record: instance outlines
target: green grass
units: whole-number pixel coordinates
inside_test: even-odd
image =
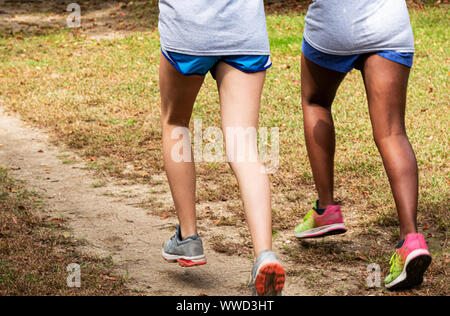
[[[54,141],[64,143],[84,157],[90,159],[90,168],[104,174],[135,181],[152,182],[151,177],[141,177],[145,174],[162,173],[159,117],[160,107],[158,82],[159,38],[152,19],[151,27],[142,32],[135,32],[124,38],[98,41],[90,39],[76,31],[58,30],[39,35],[29,34],[18,38],[7,34],[0,34],[0,103],[21,114],[23,118],[52,132]],[[410,10],[416,41],[416,55],[409,88],[407,114],[407,130],[417,156],[420,170],[420,191],[419,218],[420,228],[433,227],[427,233],[437,240],[435,251],[441,265],[448,252],[447,245],[449,226],[449,146],[448,129],[450,125],[449,108],[449,12],[446,6]],[[314,197],[313,182],[303,137],[300,89],[300,52],[304,12],[293,12],[268,15],[268,25],[274,65],[268,72],[262,103],[260,126],[280,128],[280,170],[271,177],[275,202],[274,231],[281,232],[290,230],[309,208]],[[386,247],[376,249],[387,257],[398,236],[395,208],[381,160],[373,140],[363,84],[360,73],[355,71],[349,74],[339,90],[333,109],[337,134],[336,177],[337,198],[341,201],[349,216],[359,220],[352,225],[357,235],[371,228],[370,233],[384,240]],[[200,203],[207,201],[234,201],[239,198],[236,182],[226,164],[199,163],[198,168],[199,181],[198,198]],[[195,105],[193,117],[202,119],[204,128],[221,124],[215,81],[209,75]],[[132,17],[155,13],[151,8],[140,2]],[[122,174],[128,164],[144,168],[138,173]],[[242,217],[242,209],[231,204],[228,209],[238,217]],[[364,245],[362,234],[355,242]],[[346,258],[349,254],[344,251],[341,258]],[[313,248],[310,253],[321,254]],[[222,190],[214,189],[219,184]]]

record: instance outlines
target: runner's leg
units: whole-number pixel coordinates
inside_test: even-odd
[[[326,206],[335,204],[334,197],[334,165],[335,143],[335,133],[334,124],[331,111],[331,107],[338,88],[345,76],[345,74],[322,67],[312,62],[302,55],[301,79],[302,87],[302,104],[304,120],[304,127],[306,144],[309,158],[319,198],[319,208],[326,208]]]
[[[175,145],[180,142],[180,138],[176,139],[172,139],[172,134],[175,129],[188,128],[195,100],[204,80],[204,76],[185,76],[181,74],[169,63],[165,57],[161,54],[160,63],[160,74],[161,106],[162,114],[161,118],[162,126],[163,159],[165,168],[177,212],[183,239],[193,235],[197,235],[195,202],[196,188],[196,180],[195,167],[193,158],[188,161],[175,162],[171,153]],[[185,137],[186,146],[191,147],[190,140]]]
[[[371,119],[373,127],[374,138],[381,155],[390,183],[399,215],[401,239],[410,233],[416,233],[417,229],[418,181],[418,170],[415,155],[406,133],[405,124],[405,114],[407,90],[410,68],[386,59],[375,54],[370,56],[365,60],[362,72],[366,88]]]

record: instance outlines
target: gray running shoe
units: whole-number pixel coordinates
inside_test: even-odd
[[[253,295],[258,296],[281,296],[285,281],[285,272],[283,268],[273,252],[269,250],[262,251],[253,266],[251,280],[248,286],[253,288]]]
[[[184,240],[181,240],[180,236],[181,236],[180,226],[178,225],[176,233],[170,240],[165,243],[162,252],[162,256],[167,262],[174,263],[178,262],[179,265],[183,267],[192,267],[206,264],[206,258],[204,254],[203,246],[201,238],[198,236],[191,236]]]

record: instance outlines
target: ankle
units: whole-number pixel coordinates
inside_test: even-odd
[[[319,198],[317,205],[318,208],[321,209],[325,209],[329,206],[332,205],[336,205],[335,201],[333,199],[329,200],[320,200]]]
[[[406,239],[407,235],[412,234],[417,234],[418,232],[418,230],[414,227],[410,227],[412,228],[401,228],[400,231],[400,240],[402,240]]]
[[[190,237],[193,236],[198,236],[198,233],[196,229],[194,229],[183,231],[183,229],[181,229],[180,231],[180,235],[179,237],[181,241],[185,240]]]
[[[258,257],[264,252],[271,252],[273,251],[272,247],[266,247],[268,248],[263,248],[258,250],[257,252],[255,249],[254,254],[254,258],[256,261]]]

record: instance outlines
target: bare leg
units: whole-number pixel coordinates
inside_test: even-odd
[[[383,160],[397,207],[400,223],[401,239],[408,234],[417,232],[417,226],[416,222],[418,198],[418,170],[415,155],[406,133],[405,126],[405,115],[407,88],[410,70],[409,68],[375,54],[368,57],[364,63],[363,76],[366,88],[373,130],[374,138]]]
[[[175,205],[181,229],[181,234],[183,239],[197,234],[195,201],[196,187],[196,181],[195,166],[193,160],[177,162],[172,158],[172,149],[181,139],[172,139],[172,132],[177,128],[188,128],[194,103],[198,93],[204,80],[204,76],[191,76],[187,77],[182,75],[161,55],[160,64],[160,80],[161,100],[162,118],[161,116],[162,128],[163,156],[165,168]]]
[[[302,72],[301,76],[302,84],[302,104],[304,119],[304,127],[306,144],[309,158],[319,198],[320,208],[326,208],[326,206],[335,204],[334,199],[334,166],[335,144],[335,133],[334,124],[331,112],[331,107],[335,97],[337,89],[344,78],[345,74],[327,69],[315,64],[302,55]]]
[[[262,91],[265,79],[265,71],[252,74],[246,74],[224,63],[220,63],[217,67],[217,81],[220,95],[222,118],[222,126],[226,140],[227,154],[232,150],[231,145],[227,140],[227,128],[252,128],[257,129]],[[239,183],[247,220],[252,238],[256,258],[264,250],[272,250],[272,218],[270,185],[268,175],[262,172],[262,164],[259,158],[253,162],[249,161],[235,161],[230,163]],[[251,139],[246,139],[245,148],[255,152],[256,136]],[[237,157],[228,157],[232,159]]]

